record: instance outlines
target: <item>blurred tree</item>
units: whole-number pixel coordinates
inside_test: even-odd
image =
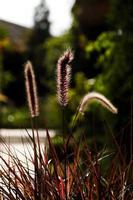
[[[8,34],[8,32],[5,28],[1,26],[0,29],[0,93],[2,93],[9,83],[10,81],[10,79],[12,79],[11,73],[9,71],[5,71],[4,68],[3,63],[4,55],[4,51],[10,48],[10,44],[11,46]]]
[[[118,141],[120,141],[123,147],[123,151],[127,154],[123,154],[129,162],[133,153],[132,145],[132,115],[133,93],[133,63],[132,59],[133,49],[133,28],[132,30],[133,22],[133,2],[129,0],[128,1],[124,0],[111,0],[110,3],[111,9],[109,17],[110,27],[110,31],[103,33],[97,37],[96,41],[89,42],[86,48],[86,51],[89,59],[94,52],[97,52],[97,58],[94,66],[99,69],[100,68],[102,73],[99,74],[96,78],[95,87],[97,90],[102,92],[108,96],[118,108],[119,112],[117,117],[113,119],[112,117],[110,120],[110,127],[116,127],[117,131],[121,129],[123,133],[118,137]]]
[[[111,64],[110,61],[108,67],[104,72],[104,76],[107,78],[105,80],[107,84],[107,89],[112,97],[113,101],[118,105],[119,111],[119,115],[117,123],[117,127],[121,127],[122,128],[126,123],[126,127],[128,127],[124,133],[123,138],[123,140],[121,136],[123,146],[123,150],[126,149],[126,156],[128,160],[130,160],[132,156],[133,152],[132,145],[133,147],[132,134],[132,129],[131,131],[132,123],[132,115],[133,93],[133,55],[132,57],[133,51],[133,36],[132,38],[133,32],[133,1],[129,0],[111,0],[112,9],[111,10],[110,16],[110,20],[112,27],[112,28],[116,33],[116,37],[114,38],[115,42],[115,46],[112,55],[112,60]],[[118,92],[113,92],[116,91]]]
[[[50,35],[49,31],[50,25],[48,18],[49,16],[49,12],[46,6],[45,0],[41,0],[40,4],[35,8],[34,22],[34,26],[32,31],[30,39],[30,43],[31,47],[39,46],[41,44],[47,39]]]
[[[108,29],[108,24],[106,20],[107,15],[109,11],[110,6],[109,4],[109,0],[76,0],[72,10],[74,17],[80,33],[84,35],[89,39],[94,39],[103,31],[109,30]]]
[[[96,56],[95,54],[88,59],[85,54],[85,48],[88,41],[89,40],[95,40],[98,35],[103,31],[108,30],[108,24],[106,20],[107,14],[109,10],[109,1],[107,0],[100,0],[102,1],[96,0],[76,0],[74,5],[72,9],[73,17],[73,24],[71,30],[71,31],[74,36],[72,45],[75,52],[75,59],[73,64],[74,68],[73,71],[74,75],[77,71],[81,71],[84,72],[87,77],[91,78],[95,76],[99,73],[99,70],[93,67],[93,63],[95,62]]]
[[[46,93],[47,85],[44,81],[45,77],[45,55],[46,51],[45,50],[44,43],[50,36],[49,27],[50,29],[50,24],[48,19],[49,15],[49,12],[46,6],[45,0],[41,0],[40,4],[36,7],[35,11],[34,20],[34,26],[30,36],[28,44],[29,44],[29,57],[31,61],[32,61],[35,68],[36,73],[38,78],[37,83],[38,81],[39,91],[40,95],[44,95],[44,90]]]

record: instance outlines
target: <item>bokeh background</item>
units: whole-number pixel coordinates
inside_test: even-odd
[[[132,107],[133,85],[133,1],[129,0],[62,0],[55,1],[51,0],[21,1],[21,2],[11,0],[10,2],[6,1],[1,1],[0,40],[0,128],[28,128],[30,125],[29,115],[27,109],[24,81],[23,68],[24,64],[27,60],[31,60],[35,70],[40,102],[40,114],[38,124],[39,128],[44,128],[44,124],[53,129],[59,129],[61,121],[61,113],[56,98],[56,68],[57,60],[64,50],[70,47],[74,53],[74,60],[72,64],[72,73],[71,88],[68,95],[70,99],[66,114],[68,123],[68,127],[71,127],[72,119],[82,97],[89,91],[96,91],[103,94],[112,101],[119,111],[117,115],[113,115],[96,103],[90,105],[84,115],[84,120],[79,121],[77,125],[78,130],[84,130],[89,136],[95,132],[97,135],[99,143],[104,143],[109,140],[111,133],[115,134],[121,143],[127,145],[132,137]]]

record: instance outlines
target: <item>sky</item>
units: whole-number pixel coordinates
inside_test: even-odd
[[[39,5],[40,1],[41,0],[0,0],[0,19],[6,20],[21,25],[28,27],[32,27],[33,26],[33,22],[34,10],[37,5]],[[51,33],[56,36],[59,35],[69,28],[71,24],[72,18],[71,20],[71,15],[70,11],[72,6],[74,2],[74,0],[46,0],[46,2],[47,6],[50,11],[50,15],[49,19],[51,23]]]

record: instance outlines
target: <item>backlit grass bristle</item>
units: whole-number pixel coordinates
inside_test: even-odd
[[[80,105],[79,110],[80,113],[84,113],[85,110],[87,105],[88,105],[88,102],[89,104],[91,100],[95,100],[100,103],[100,104],[106,108],[111,112],[115,114],[119,113],[118,112],[117,108],[103,95],[99,93],[95,92],[91,92],[87,94],[86,94],[81,101]]]
[[[25,64],[24,69],[25,82],[26,92],[27,98],[29,109],[31,116],[32,117],[37,117],[39,114],[39,105],[38,101],[37,88],[35,77],[34,71],[32,65],[30,61],[29,61]]]
[[[70,64],[73,59],[73,54],[71,50],[69,49],[65,51],[63,55],[59,58],[57,65],[57,95],[58,101],[61,106],[66,106],[68,103],[68,91],[70,83],[71,71]]]

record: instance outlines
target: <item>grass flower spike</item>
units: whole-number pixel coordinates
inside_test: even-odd
[[[71,71],[70,64],[73,59],[73,54],[71,50],[70,49],[65,52],[64,53],[59,59],[57,65],[57,95],[58,101],[61,106],[66,106],[68,103],[68,91],[70,83],[70,79]]]
[[[96,100],[97,102],[102,103],[100,104],[109,110],[109,111],[115,114],[119,113],[118,112],[117,108],[103,95],[99,93],[95,92],[91,92],[87,94],[86,94],[81,101],[79,111],[80,113],[84,113],[85,110],[88,103],[92,100]]]
[[[35,76],[32,65],[30,61],[29,61],[25,64],[24,68],[25,82],[25,83],[27,98],[29,109],[31,116],[31,117],[35,117],[39,115],[39,105],[38,101],[37,88],[36,83]]]

